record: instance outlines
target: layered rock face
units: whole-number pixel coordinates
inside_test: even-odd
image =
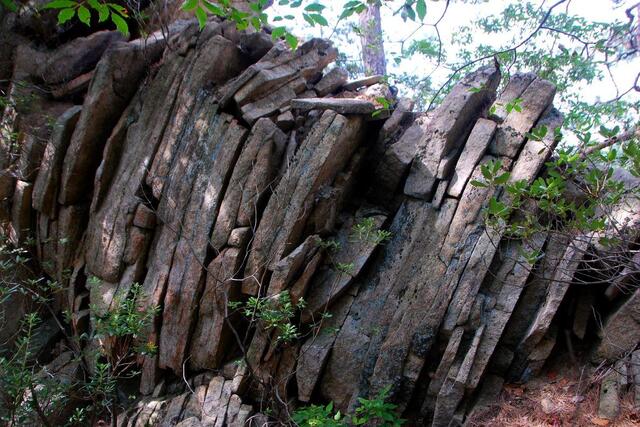
[[[324,71],[338,52],[325,40],[310,40],[292,52],[263,33],[242,33],[226,22],[212,22],[200,33],[195,22],[177,22],[167,34],[126,42],[112,33],[98,33],[48,52],[36,52],[44,59],[35,65],[26,45],[16,48],[10,97],[34,96],[37,109],[6,108],[1,120],[19,136],[16,144],[2,140],[0,191],[5,232],[18,242],[34,235],[38,259],[46,273],[69,287],[56,309],[84,313],[89,303],[105,312],[136,283],[142,284],[143,307],[159,306],[159,314],[148,335],[159,351],[142,359],[141,393],[152,396],[118,419],[124,425],[242,425],[269,421],[261,410],[271,405],[276,416],[301,404],[333,401],[342,412],[355,409],[358,397],[374,395],[386,387],[405,417],[439,427],[459,421],[495,397],[504,381],[525,380],[538,372],[555,347],[559,324],[556,314],[566,300],[577,270],[584,276],[583,259],[593,236],[538,235],[526,246],[542,254],[531,267],[519,243],[485,227],[481,211],[496,190],[469,185],[481,176],[480,165],[499,159],[515,180],[535,180],[556,145],[553,131],[563,120],[553,106],[554,86],[532,75],[517,75],[497,97],[500,70],[487,65],[458,82],[439,108],[428,115],[412,112],[411,101],[398,100],[393,110],[376,114],[375,94],[389,90],[375,78],[349,83],[343,70]],[[293,317],[298,335],[285,343],[260,320],[251,322],[230,303],[260,297],[274,301],[286,293],[294,303],[307,302]],[[638,295],[615,295],[620,304],[604,322],[608,337],[594,352],[599,358],[614,359],[634,349],[639,337],[622,325],[630,318],[638,324]],[[526,133],[541,123],[550,129],[543,141],[527,140]],[[17,84],[18,79],[58,88],[53,94]],[[520,97],[522,109],[507,112],[503,106]]]

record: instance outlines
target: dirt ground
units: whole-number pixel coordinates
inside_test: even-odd
[[[605,368],[595,369],[589,366],[560,359],[555,361],[537,377],[525,384],[505,384],[497,404],[469,420],[468,425],[476,427],[493,426],[518,427],[575,426],[610,426],[615,427],[640,426],[640,408],[634,408],[634,389],[630,384],[620,390],[620,411],[617,419],[609,420],[598,417],[598,406],[600,381]]]

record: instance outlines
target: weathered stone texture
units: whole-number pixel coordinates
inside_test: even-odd
[[[405,184],[405,194],[414,197],[429,199],[432,194],[440,161],[451,152],[459,148],[476,121],[482,114],[495,97],[495,91],[500,78],[500,71],[493,67],[484,67],[462,80],[445,99],[432,119],[429,126],[420,143],[418,152],[412,164],[410,173]],[[468,90],[471,88],[483,88],[477,92]]]
[[[603,322],[590,356],[599,363],[626,355],[638,360],[639,291],[633,279],[638,256],[628,253],[612,284],[584,292],[571,284],[588,280],[592,254],[607,253],[599,234],[562,236],[549,232],[521,240],[486,224],[483,211],[492,197],[505,202],[511,195],[500,189],[469,184],[483,179],[482,166],[497,160],[512,182],[538,179],[555,147],[563,116],[553,108],[554,85],[530,74],[513,76],[501,94],[496,93],[501,71],[486,65],[457,83],[438,108],[428,114],[414,113],[412,100],[400,99],[390,109],[374,116],[377,96],[394,97],[380,75],[349,82],[343,69],[323,70],[338,54],[328,41],[312,39],[293,52],[264,32],[239,32],[233,23],[214,19],[201,32],[195,22],[176,21],[167,36],[124,42],[113,32],[100,32],[71,41],[50,52],[36,50],[23,41],[13,48],[13,76],[46,83],[54,96],[10,86],[9,96],[35,95],[41,108],[37,116],[12,107],[2,113],[2,126],[23,133],[16,146],[0,139],[0,220],[14,242],[35,237],[34,249],[43,272],[68,287],[55,302],[55,310],[70,309],[74,332],[91,330],[89,307],[104,315],[139,282],[142,288],[140,308],[158,307],[159,313],[145,337],[159,348],[157,354],[141,357],[141,390],[147,397],[118,417],[118,425],[242,426],[273,422],[300,405],[331,401],[343,412],[354,410],[360,397],[371,397],[387,387],[399,413],[430,420],[435,427],[464,422],[467,415],[490,405],[505,381],[525,381],[540,370],[566,328],[585,344],[592,339],[592,312],[603,311]],[[265,298],[275,311],[288,294],[294,310],[287,320],[295,330],[291,342],[282,341],[280,327],[243,311],[249,298]],[[637,239],[638,201],[627,198],[610,213]],[[603,399],[600,412],[610,418],[618,412]],[[629,189],[637,188],[637,179],[618,173]],[[543,138],[527,136],[534,127],[548,128]],[[602,384],[603,395],[623,384]],[[43,125],[46,114],[56,122],[52,129]],[[15,301],[17,314],[25,309],[23,301]],[[38,126],[28,129],[23,125],[32,118]],[[557,316],[567,305],[572,316]],[[81,107],[66,102],[84,98]],[[268,407],[270,416],[253,412]],[[603,309],[600,293],[610,300]],[[534,205],[523,208],[536,216]]]

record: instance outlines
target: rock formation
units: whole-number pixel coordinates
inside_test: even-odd
[[[338,53],[326,40],[309,40],[293,52],[266,34],[238,32],[230,22],[211,22],[201,33],[196,23],[178,21],[165,33],[127,42],[109,31],[70,41],[51,51],[35,51],[25,43],[15,47],[9,97],[32,97],[37,109],[5,108],[2,129],[19,135],[15,144],[2,137],[0,191],[4,229],[16,242],[35,236],[34,249],[45,273],[68,286],[56,309],[81,313],[90,304],[106,312],[117,296],[126,296],[134,282],[142,285],[145,306],[161,307],[148,338],[159,347],[157,355],[143,357],[140,392],[147,397],[118,420],[123,425],[260,425],[266,406],[294,409],[299,403],[332,401],[342,411],[353,410],[360,396],[372,396],[386,387],[406,418],[440,427],[463,421],[477,403],[495,398],[503,381],[524,381],[538,371],[557,344],[559,323],[557,312],[582,295],[572,284],[593,241],[593,236],[537,235],[528,245],[542,254],[533,267],[528,265],[518,243],[485,226],[481,212],[495,190],[468,184],[481,176],[480,166],[498,158],[515,179],[531,181],[540,174],[557,141],[552,137],[563,118],[553,106],[554,86],[532,75],[516,75],[499,95],[500,69],[485,65],[459,82],[432,114],[413,113],[411,101],[398,100],[393,111],[381,111],[372,94],[384,89],[376,78],[347,83],[344,70],[325,70]],[[631,285],[605,314],[603,339],[594,343],[594,357],[608,360],[633,352],[639,340],[638,291]],[[294,316],[300,338],[283,343],[259,322],[250,323],[229,304],[255,296],[274,299],[284,294],[307,305]],[[544,141],[528,140],[525,134],[540,123],[550,128]],[[502,106],[520,97],[522,109],[508,112]]]

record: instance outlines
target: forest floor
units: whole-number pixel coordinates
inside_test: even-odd
[[[600,380],[595,369],[589,365],[572,363],[565,355],[552,360],[539,376],[524,384],[505,384],[497,404],[474,417],[468,425],[476,427],[494,426],[507,427],[587,426],[608,426],[615,427],[640,426],[640,408],[634,406],[635,397],[633,387],[627,387],[620,390],[620,414],[615,420],[608,420],[598,416],[598,409],[600,389]]]

